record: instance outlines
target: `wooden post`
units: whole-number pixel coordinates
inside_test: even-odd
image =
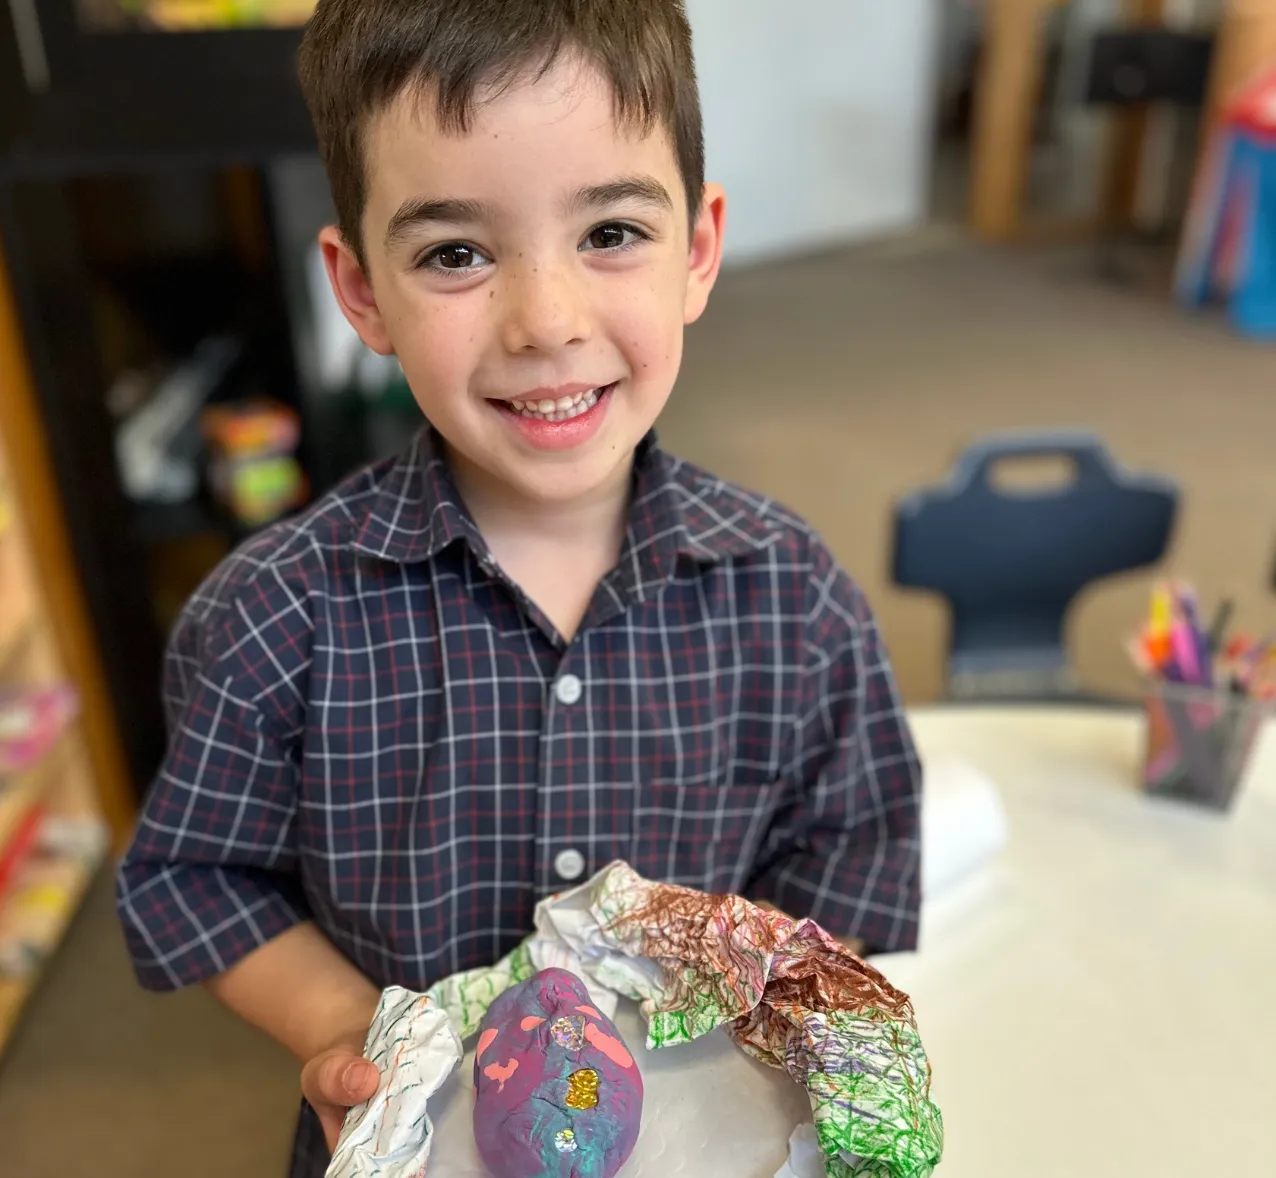
[[[1043,58],[1042,27],[1044,12],[1061,0],[988,0],[984,47],[976,89],[973,134],[970,221],[975,234],[986,241],[1001,242],[1013,239],[1019,230],[1021,207],[1028,168],[1034,118],[1041,87]]]
[[[1147,103],[1115,110],[1109,135],[1102,198],[1101,220],[1111,229],[1125,228],[1133,223],[1137,206],[1145,147],[1150,126],[1150,109]],[[1167,0],[1125,0],[1124,11],[1132,27],[1154,27],[1163,24]]]

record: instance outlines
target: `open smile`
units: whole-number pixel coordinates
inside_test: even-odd
[[[601,429],[614,393],[620,381],[597,387],[567,386],[557,398],[498,400],[489,401],[493,408],[524,442],[542,451],[568,451],[589,442]]]
[[[617,382],[553,399],[500,401],[492,402],[500,408],[526,419],[551,423],[560,423],[570,421],[587,413],[598,405],[599,401],[615,389]]]

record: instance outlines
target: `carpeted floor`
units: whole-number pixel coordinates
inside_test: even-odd
[[[813,520],[876,603],[907,696],[928,699],[940,691],[944,616],[938,604],[888,588],[889,506],[900,493],[942,477],[959,446],[976,435],[1006,428],[1084,426],[1101,432],[1126,464],[1163,471],[1181,480],[1188,498],[1169,567],[1192,575],[1207,595],[1232,592],[1255,630],[1276,629],[1276,600],[1267,584],[1276,547],[1276,351],[1240,342],[1215,320],[1187,320],[1161,300],[1097,285],[1084,259],[983,253],[942,236],[797,261],[725,277],[706,320],[689,337],[684,379],[661,428],[665,444],[719,472],[778,497]],[[105,878],[84,910],[0,1069],[0,1173],[9,1178],[277,1178],[282,1172],[296,1099],[296,1070],[286,1056],[195,992],[157,999],[134,988],[111,910]],[[1081,674],[1091,686],[1115,690],[1134,687],[1117,642],[1142,609],[1148,578],[1139,575],[1097,588],[1077,606],[1071,636]]]

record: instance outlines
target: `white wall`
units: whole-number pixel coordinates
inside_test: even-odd
[[[695,36],[708,148],[708,178],[726,185],[729,201],[728,260],[739,262],[900,229],[918,223],[927,214],[936,74],[936,43],[941,0],[687,0]]]

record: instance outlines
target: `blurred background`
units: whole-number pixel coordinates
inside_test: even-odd
[[[1276,0],[692,0],[711,175],[730,196],[727,266],[706,318],[690,333],[682,381],[659,428],[673,451],[782,501],[812,520],[875,604],[907,703],[1068,700],[1102,708],[1138,704],[1145,685],[1127,650],[1158,578],[1190,579],[1205,610],[1225,600],[1250,634],[1276,626]],[[133,989],[101,864],[120,846],[164,746],[157,686],[164,638],[186,596],[236,543],[323,492],[352,467],[400,448],[418,417],[398,371],[363,352],[337,314],[312,243],[332,209],[292,67],[305,0],[3,0],[0,4],[0,683],[0,1119],[0,1172],[23,1177],[280,1174],[297,1094],[294,1064],[195,993],[158,1001]]]

